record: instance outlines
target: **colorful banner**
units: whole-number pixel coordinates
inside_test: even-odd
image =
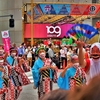
[[[38,17],[40,15],[47,14],[48,15],[52,14],[50,15],[69,15],[70,13],[70,4],[40,4],[36,5],[33,9],[34,15],[34,19]],[[28,16],[31,16],[31,11],[30,9],[27,13]]]
[[[41,15],[45,14],[48,15],[97,15],[95,14],[99,13],[100,9],[100,4],[40,4],[36,5],[33,9],[34,15],[34,19],[40,16]],[[27,13],[27,15],[31,16],[31,12],[30,9]]]
[[[70,12],[70,4],[39,4],[41,9],[43,10],[41,11],[45,14],[52,14],[63,15],[68,14],[69,16]]]
[[[2,36],[2,40],[4,47],[4,51],[8,53],[9,55],[10,49],[10,42],[9,31],[7,30],[5,31],[1,31]]]
[[[100,5],[96,4],[71,4],[71,10],[70,15],[96,15],[100,10]]]
[[[90,4],[92,5],[87,5],[87,7],[83,13],[83,15],[96,15],[100,10],[100,5],[94,4]],[[84,7],[84,6],[83,5],[83,7]]]
[[[75,5],[76,4],[71,4],[71,13],[69,14],[74,15],[81,15],[82,14],[81,9],[83,7],[77,4]],[[83,11],[83,10],[82,9],[82,11]]]

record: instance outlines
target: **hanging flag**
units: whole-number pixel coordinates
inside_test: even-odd
[[[97,30],[93,27],[89,25],[85,24],[75,24],[75,26],[74,26],[68,31],[67,31],[66,35],[73,38],[74,40],[78,39],[83,36],[85,36],[85,37],[90,39],[97,34],[98,34],[98,30]]]
[[[81,6],[82,5],[76,4],[71,4],[71,10],[70,14],[73,15],[82,15],[81,8],[80,10]],[[82,8],[82,10],[83,10],[83,9]]]
[[[2,40],[4,47],[4,51],[8,53],[9,55],[10,53],[10,40],[9,31],[7,30],[5,31],[1,31],[2,36]]]

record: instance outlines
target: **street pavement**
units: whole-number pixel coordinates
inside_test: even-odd
[[[31,84],[24,86],[23,85],[23,89],[18,99],[19,100],[38,100],[37,89],[33,89],[33,84],[34,84],[31,71],[29,72],[26,73],[26,74],[30,80],[31,82]],[[53,90],[58,89],[58,87],[56,83],[53,83]],[[58,75],[59,77],[60,72],[59,70]]]

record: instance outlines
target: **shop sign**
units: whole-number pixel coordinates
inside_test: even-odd
[[[92,6],[94,5],[90,6],[89,11],[90,9],[90,14],[95,14],[96,8],[96,6]]]
[[[61,34],[61,28],[58,26],[46,26],[47,30],[47,36],[50,37],[59,37]]]

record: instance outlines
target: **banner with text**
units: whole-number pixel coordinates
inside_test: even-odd
[[[8,53],[9,55],[10,49],[10,41],[9,30],[4,30],[6,31],[1,31],[2,36],[2,40],[4,47],[4,51]]]
[[[34,31],[34,35],[33,33],[34,38],[64,38],[62,37],[66,36],[66,32],[71,29],[72,26],[74,26],[74,24],[66,24],[54,26],[50,24],[35,24],[33,25]],[[30,30],[31,24],[25,24],[24,27],[25,27],[24,30],[24,38],[31,38],[31,33],[30,35],[31,31]]]

